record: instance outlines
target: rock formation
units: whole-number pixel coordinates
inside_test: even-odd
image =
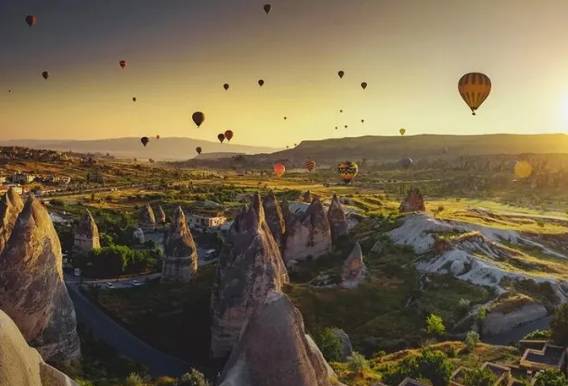
[[[12,233],[17,217],[23,208],[24,204],[19,194],[15,190],[14,188],[10,188],[6,193],[2,202],[0,202],[0,254],[1,254]]]
[[[285,222],[281,208],[273,191],[270,191],[263,201],[263,206],[265,214],[266,221],[271,231],[274,238],[279,246],[283,245],[282,244],[285,232]]]
[[[161,282],[189,282],[192,276],[198,270],[198,260],[197,249],[187,223],[185,215],[181,207],[178,207],[175,212],[174,217],[166,237],[165,246],[165,256],[163,260]]]
[[[46,364],[36,350],[28,346],[26,341],[17,327],[7,314],[0,310],[0,385],[19,386],[74,386],[76,383],[58,370]]]
[[[285,294],[278,292],[271,292],[265,299],[253,312],[242,333],[241,337],[223,371],[221,378],[220,386],[339,386],[336,376],[313,341],[305,332],[302,316]]]
[[[347,235],[348,231],[348,225],[345,213],[341,204],[336,194],[334,194],[328,211],[328,219],[330,226],[332,239],[334,243],[342,236]]]
[[[340,357],[341,361],[347,361],[349,357],[353,355],[353,349],[351,341],[349,336],[343,329],[337,328],[333,328],[332,333],[337,337],[341,344]]]
[[[406,198],[401,202],[399,210],[401,213],[412,212],[424,212],[425,210],[424,200],[423,196],[417,187],[408,191]]]
[[[364,278],[366,274],[366,267],[363,260],[363,254],[359,242],[356,242],[353,249],[347,258],[344,263],[341,278],[342,276],[342,286],[346,288],[353,288],[357,287]]]
[[[89,210],[87,209],[85,214],[80,221],[74,231],[74,247],[77,251],[84,252],[88,252],[94,249],[100,248],[100,241],[98,228],[96,223]]]
[[[145,232],[150,232],[155,230],[156,226],[156,220],[155,215],[153,210],[149,204],[148,204],[142,208],[139,214],[139,227]]]
[[[156,212],[157,212],[157,220],[160,225],[165,225],[167,221],[167,218],[165,213],[161,205],[159,205]]]
[[[307,203],[311,203],[313,199],[313,197],[310,191],[308,190],[302,194],[302,198],[303,202]]]
[[[76,319],[74,309],[63,280],[61,247],[59,239],[47,210],[38,200],[31,197],[18,217],[11,236],[0,258],[0,306],[14,321],[30,345],[37,348],[45,360],[58,362],[75,359],[80,356],[79,340],[76,330]]]
[[[304,214],[297,215],[287,210],[285,211],[286,227],[285,241],[283,251],[285,263],[290,266],[299,261],[305,260],[309,258],[316,258],[331,251],[331,232],[329,223],[324,209],[319,199],[315,198]]]
[[[288,282],[288,276],[277,244],[266,222],[263,207],[258,194],[253,197],[252,204],[248,207],[244,208],[236,218],[228,234],[224,249],[220,257],[217,275],[217,279],[212,296],[212,332],[211,353],[213,357],[217,358],[227,356],[236,342],[242,328],[249,316],[257,305],[262,303],[269,292],[273,290],[280,291],[283,285]]]

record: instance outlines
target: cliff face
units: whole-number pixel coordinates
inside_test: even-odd
[[[265,214],[266,221],[270,229],[275,240],[280,247],[282,244],[285,232],[285,222],[282,211],[274,192],[270,191],[263,201],[263,206]]]
[[[334,243],[342,236],[347,235],[348,231],[348,225],[345,213],[341,204],[337,196],[334,193],[328,212],[328,221],[329,221],[332,239]]]
[[[77,384],[64,374],[44,362],[37,351],[29,346],[15,324],[6,313],[0,310],[0,385],[13,386],[73,386]]]
[[[220,386],[339,386],[336,376],[311,338],[306,335],[301,314],[293,305],[286,295],[278,292],[270,292],[252,314],[243,331],[240,339],[224,369],[221,379]]]
[[[23,208],[24,204],[18,193],[11,187],[6,193],[2,202],[0,202],[0,254],[1,254],[12,233],[17,217]]]
[[[151,231],[155,230],[156,226],[156,220],[154,212],[151,206],[148,204],[140,210],[138,219],[139,225],[144,231]]]
[[[0,258],[0,306],[14,321],[28,342],[39,350],[45,360],[54,361],[66,361],[80,357],[79,339],[76,330],[75,312],[63,280],[61,246],[56,232],[47,211],[39,201],[30,197],[17,219],[11,236]]]
[[[287,210],[285,211],[286,225],[286,231],[283,251],[285,263],[290,266],[299,261],[305,260],[309,258],[316,258],[331,251],[331,229],[324,209],[319,199],[315,198],[307,209],[305,213],[297,215]]]
[[[236,342],[242,328],[249,316],[257,305],[262,303],[269,292],[274,290],[280,291],[284,283],[288,283],[288,277],[286,269],[283,263],[279,248],[266,222],[263,208],[259,195],[255,195],[250,206],[244,209],[236,218],[229,232],[225,247],[220,259],[217,275],[217,280],[212,296],[212,313],[213,317],[211,351],[213,357],[222,357],[228,355]]]
[[[163,261],[161,282],[189,282],[192,276],[198,270],[198,260],[197,249],[190,231],[188,227],[185,215],[181,207],[177,207],[176,211],[165,241],[165,256]]]

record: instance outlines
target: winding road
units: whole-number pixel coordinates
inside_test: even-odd
[[[94,336],[115,349],[118,353],[135,361],[147,367],[151,375],[155,377],[167,375],[170,376],[179,376],[190,369],[189,364],[182,360],[162,352],[151,346],[134,335],[107,315],[95,304],[80,291],[78,281],[69,278],[66,282],[68,290],[75,307],[78,321],[84,325],[92,331]]]

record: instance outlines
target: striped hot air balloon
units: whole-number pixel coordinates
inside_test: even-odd
[[[316,165],[317,165],[315,160],[306,160],[304,164],[304,168],[309,172],[311,173],[314,169],[315,171]]]
[[[349,161],[342,161],[337,166],[337,172],[339,176],[345,184],[349,184],[358,173],[358,166],[355,162]]]
[[[458,83],[458,90],[463,99],[470,108],[472,112],[472,115],[476,115],[476,111],[490,94],[491,88],[491,81],[488,76],[482,73],[472,72],[474,73],[467,73],[461,77]]]

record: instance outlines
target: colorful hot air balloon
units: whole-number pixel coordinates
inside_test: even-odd
[[[361,85],[362,89],[364,90],[366,89],[368,84],[366,82],[362,82]]]
[[[344,76],[344,74],[345,74],[343,70],[339,70],[341,71],[338,71],[338,75],[340,78],[341,80]]]
[[[195,147],[197,148],[195,149],[198,154],[201,154],[202,152],[202,148],[198,146],[199,147]]]
[[[261,88],[264,84],[265,83],[264,80],[260,79],[259,81],[258,79],[258,83]]]
[[[514,166],[514,173],[517,178],[523,179],[527,178],[531,176],[533,172],[533,168],[531,164],[527,161],[523,160],[519,161],[518,160]]]
[[[337,166],[337,172],[339,176],[346,185],[352,182],[353,178],[357,176],[358,172],[358,166],[355,162],[349,161],[342,161]]]
[[[399,130],[400,135],[403,136],[405,135],[406,131],[406,129],[402,128]]]
[[[47,80],[49,77],[49,72],[47,71],[43,71],[42,73],[42,77]]]
[[[29,15],[25,17],[25,21],[28,25],[30,28],[37,23],[37,17],[32,15]]]
[[[221,144],[222,143],[223,143],[225,139],[225,135],[223,133],[219,133],[217,137]]]
[[[491,88],[491,80],[485,74],[476,72],[463,75],[458,82],[458,89],[461,96],[466,103],[470,108],[472,112],[472,115],[476,115],[476,111],[490,94]]]
[[[233,138],[234,134],[232,130],[226,130],[224,134],[224,136],[229,142]]]
[[[125,69],[127,66],[127,61],[125,60],[121,60],[120,59],[119,64],[122,69]]]
[[[286,169],[284,164],[280,163],[275,163],[273,167],[274,173],[277,177],[281,177],[285,173]]]
[[[310,173],[314,170],[315,170],[316,166],[316,161],[314,160],[306,160],[304,164],[304,168],[308,170]]]
[[[144,147],[146,147],[149,142],[150,141],[148,137],[142,137],[140,140]]]
[[[272,7],[271,4],[265,4],[263,7],[264,10],[266,14],[269,14],[271,10]]]
[[[402,168],[407,169],[414,165],[414,161],[410,158],[402,158],[399,163]]]
[[[204,121],[205,117],[204,113],[200,112],[194,112],[192,115],[192,119],[197,126],[199,128]]]

